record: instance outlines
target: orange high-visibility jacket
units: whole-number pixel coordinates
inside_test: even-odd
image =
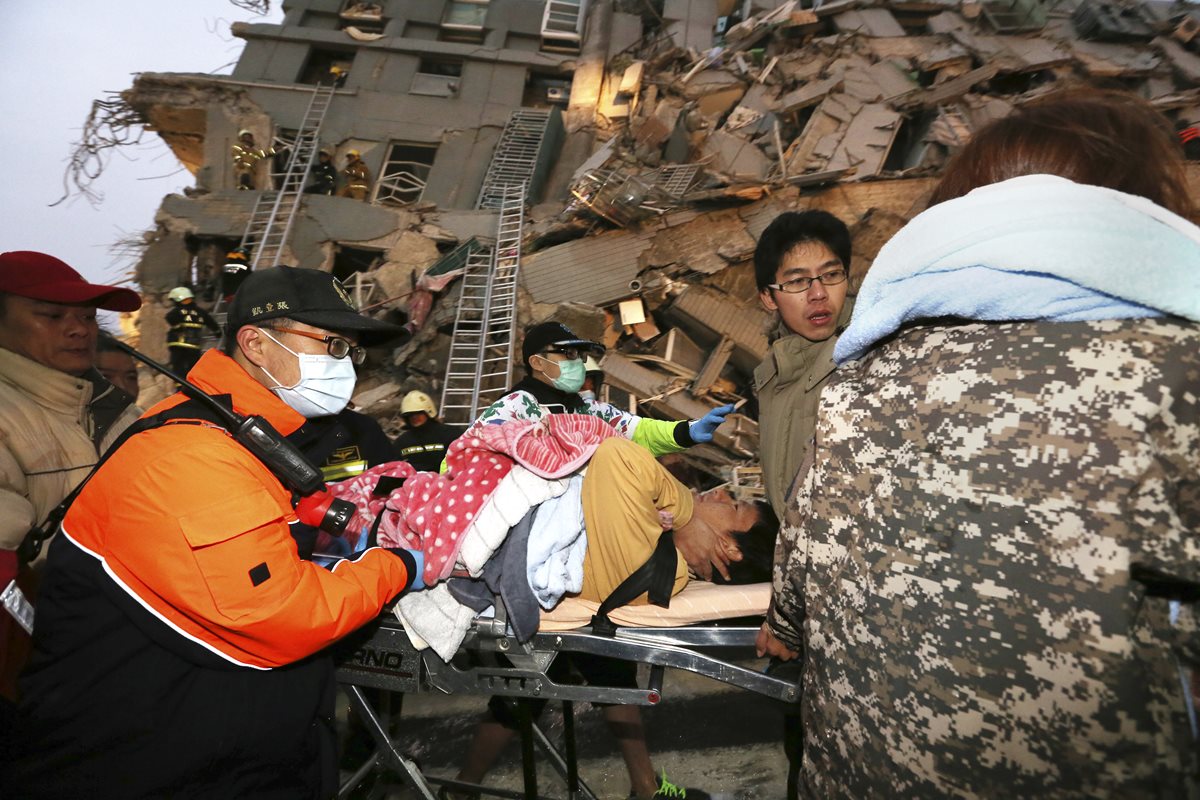
[[[266,669],[292,663],[316,652],[377,616],[384,605],[413,582],[407,560],[385,549],[369,549],[356,560],[339,563],[332,571],[300,559],[288,526],[296,521],[289,493],[265,466],[217,426],[174,422],[130,438],[91,479],[63,521],[64,536],[99,561],[115,583],[174,632],[234,664]],[[223,354],[209,350],[189,377],[209,394],[230,394],[237,412],[262,415],[284,436],[298,429],[305,420]],[[148,417],[185,400],[180,393],[149,410]]]

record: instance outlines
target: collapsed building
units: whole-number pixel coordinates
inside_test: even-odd
[[[406,323],[408,338],[372,356],[353,402],[394,431],[400,396],[417,387],[439,398],[447,421],[466,423],[513,381],[521,329],[551,316],[608,345],[602,399],[642,414],[672,419],[697,418],[716,405],[752,398],[751,372],[767,352],[770,319],[758,303],[751,258],[757,237],[778,213],[795,208],[823,208],[849,223],[854,238],[853,292],[884,242],[921,208],[942,164],[980,126],[1041,93],[1071,83],[1135,90],[1185,127],[1200,119],[1200,25],[1184,6],[1150,0],[785,0],[285,0],[283,24],[234,24],[246,46],[231,76],[142,73],[121,99],[195,177],[195,187],[164,199],[136,270],[148,303],[137,324],[146,350],[161,348],[166,291],[188,283],[220,313],[220,274],[227,251],[245,245],[256,268],[286,263],[334,272],[362,309]],[[694,448],[684,456],[702,479],[754,485],[757,431],[752,402],[722,425],[715,443]],[[307,192],[320,149],[342,170],[350,150],[360,153],[368,174],[365,197]],[[246,130],[263,148],[250,191],[240,189],[230,153]]]

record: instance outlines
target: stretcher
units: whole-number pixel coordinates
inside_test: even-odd
[[[611,626],[593,620],[597,604],[570,598],[542,617],[539,631],[524,645],[513,639],[501,610],[495,618],[476,617],[457,654],[447,663],[430,650],[417,650],[400,624],[387,618],[352,652],[347,652],[339,664],[338,681],[353,711],[372,737],[376,752],[342,782],[338,797],[348,797],[374,770],[385,769],[407,778],[421,799],[437,800],[433,785],[482,795],[537,800],[534,747],[539,748],[565,782],[568,799],[597,800],[578,774],[571,704],[582,702],[655,706],[665,699],[664,675],[667,668],[685,670],[790,704],[799,700],[798,684],[734,663],[753,658],[758,625],[719,624],[723,621],[765,615],[771,585],[722,586],[696,581],[674,597],[668,610],[652,606],[624,606],[608,613]],[[398,750],[390,734],[405,694],[436,693],[510,697],[520,700],[542,699],[563,702],[564,742],[561,752],[533,722],[524,702],[516,702],[522,750],[524,793],[467,784],[423,774],[418,765]],[[568,653],[588,653],[650,665],[636,688],[555,683],[546,673],[556,657]]]

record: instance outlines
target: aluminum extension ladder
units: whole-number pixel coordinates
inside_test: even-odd
[[[332,100],[335,88],[332,84],[317,85],[314,90],[293,147],[280,189],[276,191],[266,190],[260,192],[241,241],[241,246],[251,254],[250,265],[252,270],[277,266],[284,245],[288,240],[308,175],[319,148],[319,134],[324,118]]]
[[[500,212],[495,246],[470,253],[462,280],[462,290],[456,315],[440,407],[443,420],[455,424],[471,424],[485,408],[501,397],[512,384],[514,343],[516,332],[517,302],[526,184],[522,182],[504,187],[501,197]]]
[[[551,115],[551,110],[522,108],[513,112],[505,126],[497,144],[482,185],[476,209],[500,209],[506,187],[516,184],[529,185],[538,165],[539,154]]]

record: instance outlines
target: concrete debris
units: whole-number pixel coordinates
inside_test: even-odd
[[[593,2],[578,51],[504,49],[502,29],[464,47],[413,21],[419,37],[391,36],[363,47],[375,69],[354,70],[319,135],[339,165],[350,146],[367,153],[373,175],[405,175],[412,199],[394,206],[307,194],[280,258],[342,274],[365,307],[406,318],[411,336],[396,345],[390,363],[367,370],[355,404],[388,423],[396,395],[413,388],[439,392],[466,275],[486,261],[497,236],[498,210],[476,202],[485,179],[531,180],[516,303],[517,329],[553,317],[607,345],[605,397],[620,407],[668,419],[696,418],[720,403],[752,397],[752,371],[767,352],[770,317],[760,306],[751,262],[756,239],[775,216],[788,209],[825,208],[851,225],[854,253],[850,287],[855,292],[880,247],[923,207],[938,170],[980,127],[1060,84],[1092,84],[1136,89],[1181,125],[1200,123],[1200,17],[1181,5],[1149,0],[1078,0],[1062,5],[1040,0],[839,0],[810,4],[787,0],[668,0],[655,4]],[[311,40],[314,54],[341,59],[379,33],[374,20],[343,15],[345,38],[323,50],[335,31],[294,22],[237,29],[249,44],[234,77],[141,74],[124,98],[159,133],[196,178],[196,187],[165,199],[139,269],[140,284],[153,296],[193,274],[215,287],[226,250],[237,243],[252,217],[255,193],[237,191],[226,163],[230,137],[247,127],[264,141],[295,135],[314,78],[275,74],[274,45]],[[722,427],[715,442],[681,456],[700,471],[725,481],[753,471],[758,439],[752,404]],[[501,135],[526,118],[560,114],[567,120],[562,144],[501,154]],[[419,52],[422,75],[454,79],[454,97],[413,97],[405,84],[383,89],[391,75],[415,70]],[[426,19],[422,0],[395,0],[387,9],[398,18]],[[536,41],[536,23],[499,10],[493,17]],[[320,18],[318,0],[293,0],[288,19]],[[156,339],[152,296],[142,331]],[[391,63],[390,41],[411,64]]]

